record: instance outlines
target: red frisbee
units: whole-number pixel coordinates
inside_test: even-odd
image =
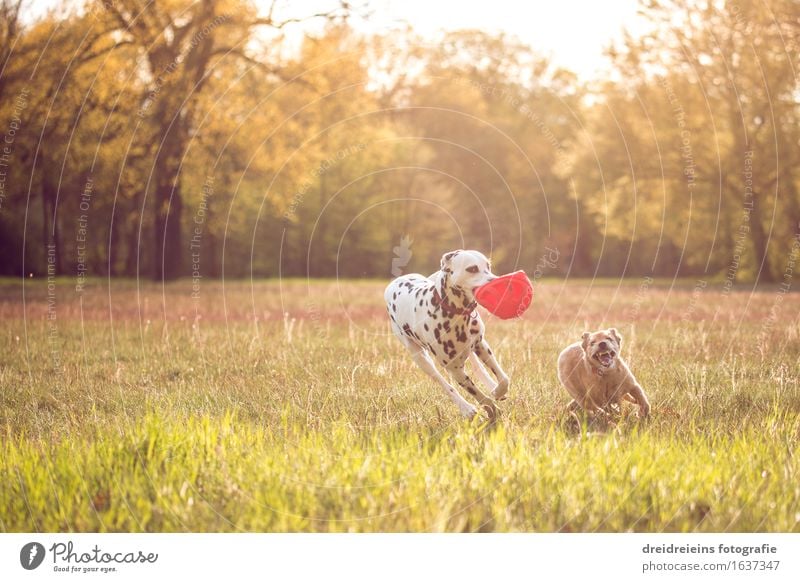
[[[498,277],[490,282],[478,288],[475,293],[476,301],[493,314],[502,319],[509,319],[521,316],[530,306],[533,296],[533,288],[525,272],[521,270],[516,272]]]

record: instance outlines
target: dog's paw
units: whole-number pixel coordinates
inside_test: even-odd
[[[473,405],[469,405],[465,407],[462,407],[460,411],[462,418],[470,420],[474,418],[477,414],[477,410]]]
[[[505,399],[509,388],[509,380],[504,380],[499,382],[492,392],[492,397],[496,400],[501,400]]]
[[[610,414],[604,410],[601,409],[590,415],[587,425],[587,429],[594,432],[605,433],[612,431],[618,427],[617,419],[614,415]]]

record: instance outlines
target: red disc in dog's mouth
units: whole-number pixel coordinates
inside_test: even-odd
[[[525,272],[521,270],[516,272],[498,277],[490,282],[476,289],[475,296],[478,303],[500,319],[509,319],[521,316],[530,306],[533,296],[533,288]]]

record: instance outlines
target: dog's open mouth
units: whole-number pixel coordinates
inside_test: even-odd
[[[613,361],[616,354],[613,350],[607,350],[609,351],[595,353],[593,357],[604,367],[609,367]]]

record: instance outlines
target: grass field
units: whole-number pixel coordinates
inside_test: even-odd
[[[192,299],[190,280],[159,286],[150,283],[93,281],[79,297],[71,280],[60,280],[50,293],[44,281],[25,281],[0,281],[0,386],[0,531],[800,531],[800,296],[772,288],[724,293],[721,285],[649,281],[538,283],[534,305],[522,320],[503,322],[487,318],[487,337],[512,379],[510,398],[501,404],[501,419],[493,429],[464,421],[438,387],[418,370],[388,332],[380,281],[203,282],[198,299]],[[632,412],[609,432],[574,431],[563,410],[569,399],[557,383],[555,363],[559,351],[584,331],[614,324],[624,335],[623,352],[654,404],[652,421],[642,424]]]

